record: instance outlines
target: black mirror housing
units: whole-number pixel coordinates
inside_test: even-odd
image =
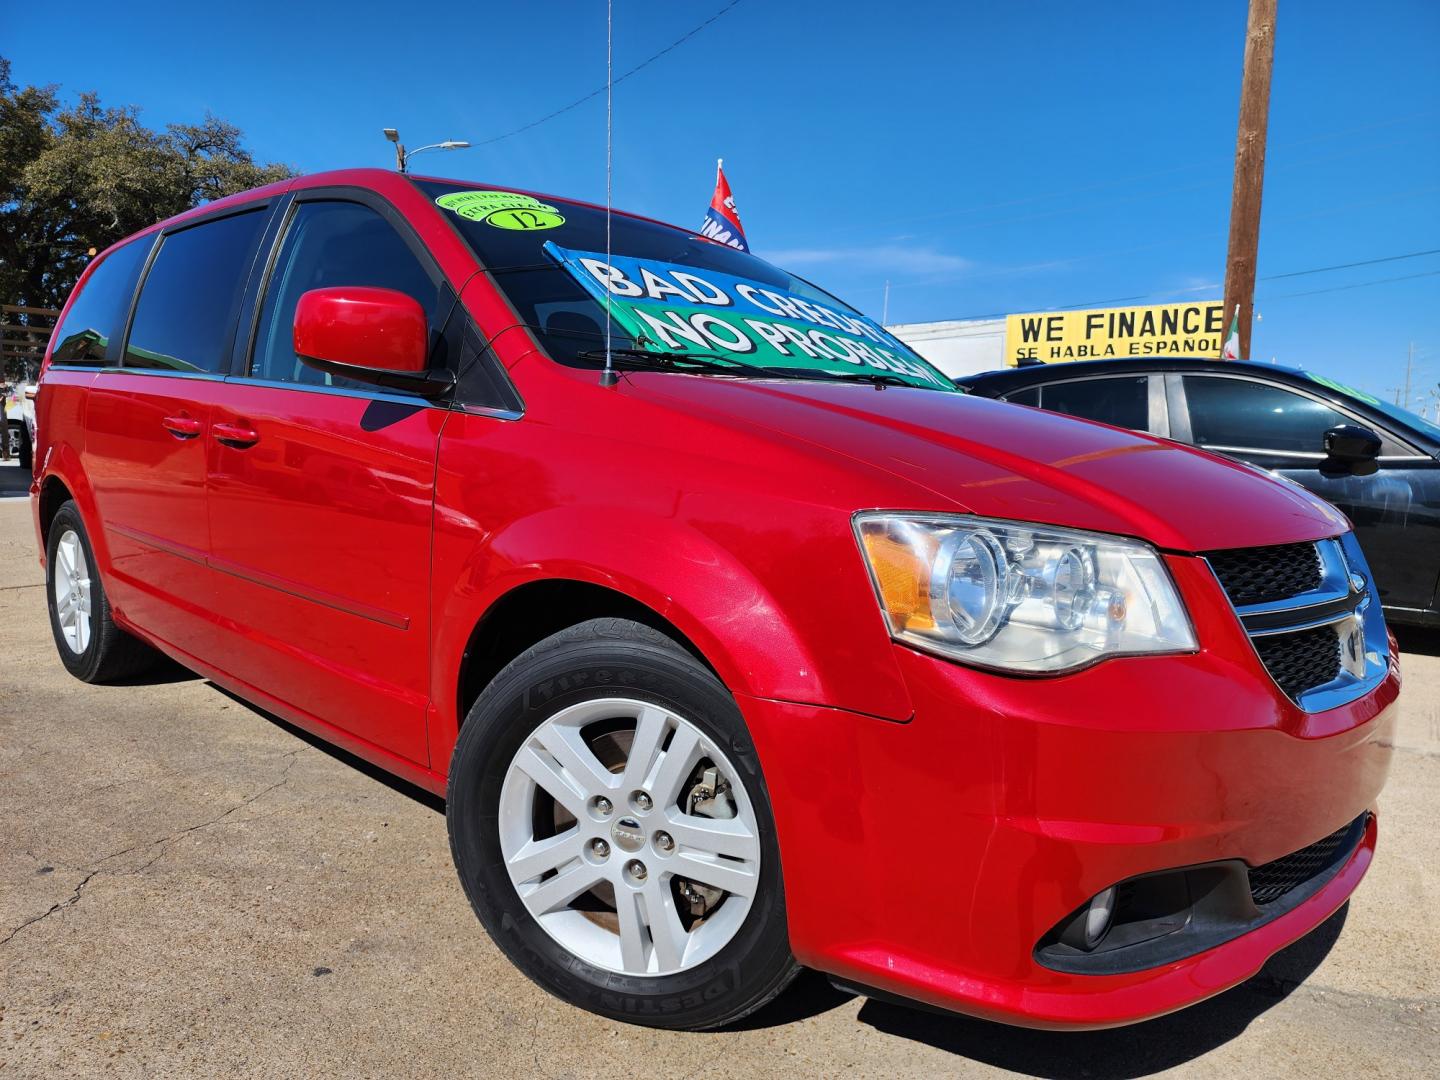
[[[1381,449],[1381,439],[1373,430],[1359,425],[1342,424],[1325,431],[1323,438],[1323,447],[1326,457],[1321,466],[1321,471],[1331,475],[1343,475],[1366,476],[1374,474],[1378,468],[1377,460]]]

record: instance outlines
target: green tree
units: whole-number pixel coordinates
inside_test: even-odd
[[[210,200],[295,175],[295,171],[281,164],[257,164],[242,144],[242,131],[211,115],[198,125],[169,124],[162,132],[145,127],[136,107],[106,108],[94,93],[81,94],[69,107],[62,106],[56,87],[18,87],[12,82],[9,61],[0,56],[0,302],[59,308],[87,263],[90,249],[98,251],[142,227]]]

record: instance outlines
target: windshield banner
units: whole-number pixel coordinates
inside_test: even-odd
[[[603,307],[608,298],[613,319],[646,351],[709,353],[760,367],[806,368],[836,372],[855,371],[895,375],[920,386],[955,389],[943,375],[913,357],[908,348],[870,319],[835,309],[760,282],[696,267],[618,255],[565,249],[551,242],[544,244],[547,255],[566,269]]]

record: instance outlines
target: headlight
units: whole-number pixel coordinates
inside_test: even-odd
[[[1146,543],[1113,536],[960,515],[873,513],[856,515],[855,527],[883,613],[896,639],[972,664],[1022,672],[1047,673],[1076,669],[1109,656],[1192,651],[1197,647],[1189,619],[1159,554]]]

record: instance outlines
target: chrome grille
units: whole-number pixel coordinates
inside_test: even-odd
[[[1262,664],[1284,694],[1307,712],[1327,709],[1354,699],[1379,683],[1388,669],[1388,647],[1383,620],[1364,559],[1352,533],[1336,539],[1212,552],[1205,556],[1246,630]]]

